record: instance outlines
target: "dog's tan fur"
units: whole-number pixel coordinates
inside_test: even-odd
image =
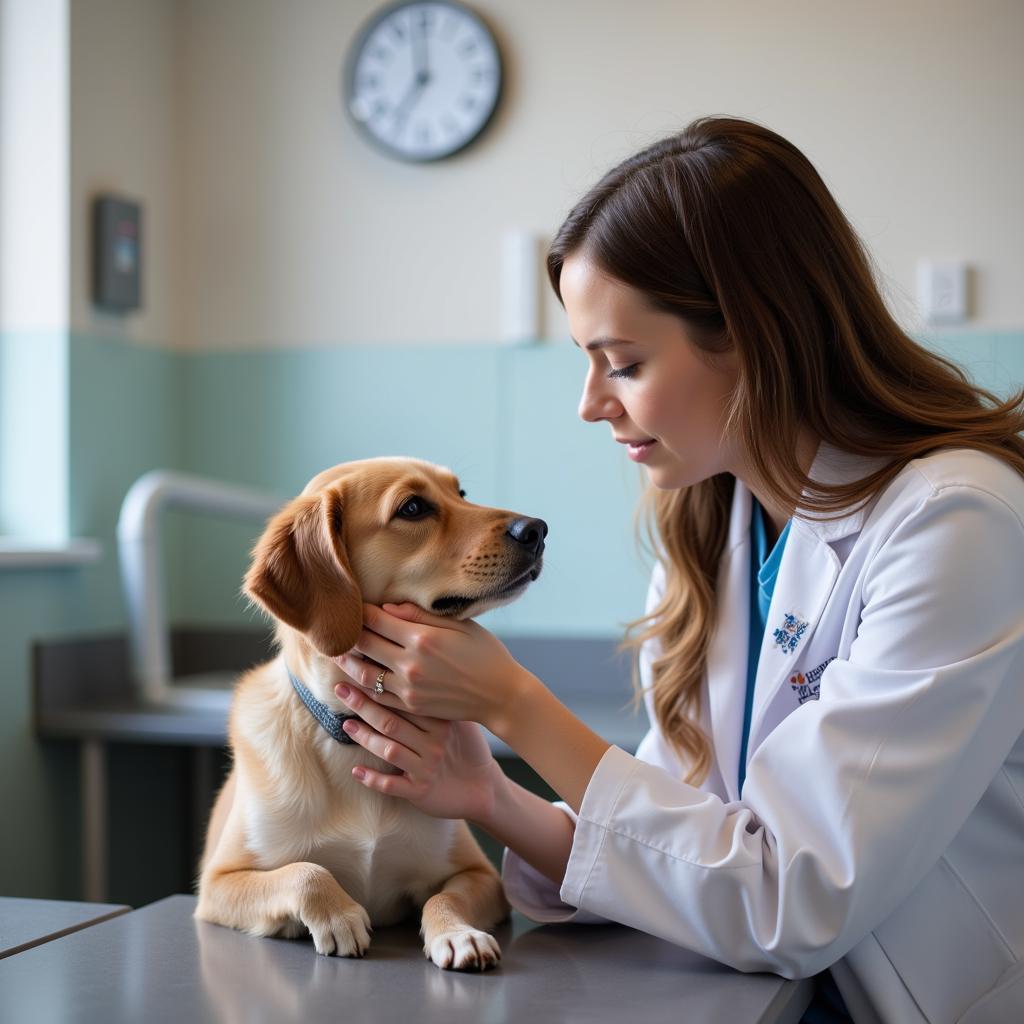
[[[262,936],[298,937],[309,931],[318,953],[361,957],[369,946],[371,925],[395,923],[420,906],[424,953],[441,967],[484,969],[501,957],[490,930],[509,910],[499,877],[463,821],[432,818],[403,800],[363,787],[350,774],[357,762],[385,771],[395,770],[359,745],[341,745],[319,725],[297,696],[287,675],[288,667],[318,699],[336,711],[347,710],[332,688],[349,677],[330,659],[354,647],[362,627],[362,604],[410,601],[430,611],[436,599],[456,595],[474,599],[447,612],[461,619],[514,599],[540,570],[540,561],[506,535],[515,513],[471,504],[460,496],[458,481],[449,470],[412,459],[374,459],[339,465],[316,476],[300,495],[273,517],[256,546],[243,590],[275,618],[279,656],[245,674],[237,684],[228,722],[233,766],[213,808],[200,869],[196,917]],[[433,512],[418,521],[395,515],[412,496],[428,502]]]

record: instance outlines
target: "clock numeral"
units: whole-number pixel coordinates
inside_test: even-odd
[[[371,111],[370,117],[383,116],[390,110],[389,104],[382,99],[379,98],[374,101]]]
[[[464,109],[468,111],[473,110],[478,104],[478,98],[471,94],[466,94],[461,97],[461,104]]]
[[[375,59],[385,63],[389,61],[392,55],[393,51],[382,45],[377,45],[372,49],[371,54]]]
[[[458,48],[458,53],[463,57],[468,57],[478,48],[478,42],[474,39],[469,39],[462,43]]]
[[[459,126],[457,122],[448,115],[445,115],[442,121],[442,126],[449,135],[459,132]]]
[[[373,90],[379,88],[380,84],[380,80],[375,74],[365,74],[360,77],[358,84],[358,88],[363,89],[368,89]]]
[[[419,123],[417,126],[417,130],[416,135],[418,143],[424,146],[429,145],[430,139],[430,129],[428,123]]]
[[[472,68],[472,76],[475,82],[480,82],[493,77],[495,70],[492,66]]]
[[[390,26],[392,32],[399,41],[404,42],[405,38],[405,31],[401,24],[395,21]]]
[[[433,24],[433,12],[427,9],[423,9],[419,14],[419,25],[424,35],[429,35]]]

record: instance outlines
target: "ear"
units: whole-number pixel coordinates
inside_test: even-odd
[[[253,550],[253,561],[242,586],[245,594],[273,616],[304,634],[317,650],[328,657],[335,657],[350,650],[357,642],[362,626],[362,595],[351,569],[342,539],[342,496],[338,489],[333,488],[314,495],[296,498],[272,518]]]

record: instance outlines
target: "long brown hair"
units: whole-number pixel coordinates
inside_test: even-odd
[[[740,119],[708,116],[614,166],[573,208],[555,237],[547,257],[548,276],[561,303],[560,274],[566,257],[581,251],[605,273],[644,293],[655,309],[679,316],[699,349],[709,355],[734,348],[738,358],[738,382],[727,409],[726,430],[741,443],[750,467],[773,499],[784,506],[839,515],[866,502],[888,484],[909,461],[942,447],[968,447],[992,453],[1024,475],[1024,390],[1004,401],[971,383],[961,367],[914,342],[897,324],[885,306],[870,256],[809,160],[791,143],[763,126]],[[665,565],[664,599],[647,615],[628,624],[622,648],[634,650],[635,699],[641,699],[636,660],[643,642],[654,643],[652,696],[657,720],[684,765],[687,781],[701,783],[711,766],[710,744],[699,724],[701,683],[716,612],[717,571],[726,536],[734,476],[724,473],[674,491],[648,487],[641,502],[651,553]],[[882,459],[881,467],[853,482],[828,486],[815,483],[796,461],[797,439],[802,428],[842,451]]]

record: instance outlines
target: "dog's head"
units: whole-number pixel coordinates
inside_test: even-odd
[[[340,464],[315,476],[300,495],[272,517],[254,549],[252,564],[245,578],[243,592],[281,622],[303,634],[318,652],[332,658],[354,647],[362,627],[362,603],[411,602],[434,614],[466,619],[516,599],[540,575],[547,525],[541,520],[468,502],[451,470],[410,458],[379,458]]]

